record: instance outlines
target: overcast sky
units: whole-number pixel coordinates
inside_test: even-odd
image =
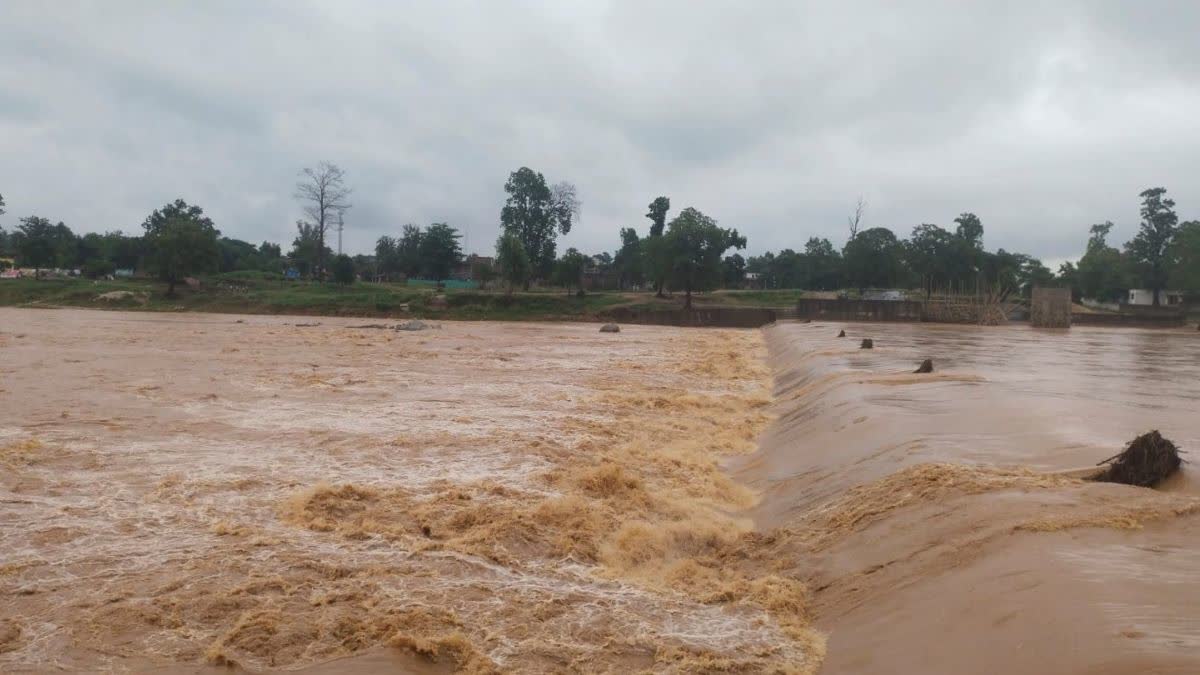
[[[1184,220],[1200,217],[1200,3],[1082,1],[901,3],[688,1],[410,3],[261,1],[95,2],[0,1],[0,192],[9,204],[0,224],[11,230],[20,216],[40,214],[80,231],[135,230],[149,211],[177,197],[201,205],[227,237],[290,243],[300,210],[292,195],[298,169],[324,159],[341,165],[355,191],[346,229],[347,252],[368,252],[379,235],[396,233],[404,223],[446,221],[466,232],[469,251],[492,250],[508,172],[524,165],[578,185],[583,219],[561,245],[593,252],[617,248],[619,227],[647,228],[646,206],[656,195],[670,196],[674,212],[691,205],[748,236],[750,253],[800,247],[813,234],[844,244],[846,216],[861,193],[869,202],[865,226],[887,226],[903,237],[922,221],[949,226],[959,211],[974,211],[984,220],[986,246],[1028,252],[1051,262],[1079,255],[1091,223],[1112,219],[1116,244],[1133,235],[1141,189],[1167,186]]]

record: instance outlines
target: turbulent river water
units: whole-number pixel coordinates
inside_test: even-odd
[[[1136,434],[1154,427],[1188,451],[1200,445],[1200,337],[1195,332],[846,324],[781,324],[759,331],[632,326],[607,335],[586,324],[451,323],[421,332],[397,331],[374,320],[0,308],[0,671],[220,672],[228,668],[339,673],[468,671],[473,672],[1119,673],[1200,671],[1200,494],[1191,465],[1159,490],[1086,482],[1076,472],[1114,454]],[[911,373],[924,358],[934,359],[933,374]]]
[[[892,324],[794,324],[766,329],[775,376],[776,418],[758,453],[735,463],[735,474],[764,495],[754,512],[760,529],[782,528],[804,544],[789,544],[786,553],[810,569],[818,626],[829,633],[825,672],[1055,672],[1200,672],[1200,526],[1195,515],[1199,490],[1192,464],[1158,490],[1076,481],[1071,470],[1092,467],[1144,430],[1157,429],[1186,450],[1200,447],[1200,336],[1193,331],[1085,328],[1046,332],[1025,326],[986,327]],[[932,375],[911,372],[927,357],[935,363]],[[863,337],[873,338],[875,349],[860,349]]]

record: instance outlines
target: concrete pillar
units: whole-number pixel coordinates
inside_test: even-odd
[[[1036,327],[1061,328],[1069,328],[1071,324],[1072,303],[1071,298],[1071,290],[1067,288],[1052,288],[1034,287],[1030,307],[1030,320],[1032,325]]]

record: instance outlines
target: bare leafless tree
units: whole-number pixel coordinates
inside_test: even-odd
[[[569,233],[573,223],[579,220],[581,213],[581,202],[578,197],[576,186],[569,182],[563,181],[550,186],[551,196],[551,209],[558,228],[563,235]]]
[[[862,217],[867,207],[867,201],[860,195],[857,201],[853,216],[848,217],[848,223],[850,234],[848,239],[852,240],[855,238],[858,232]]]
[[[347,200],[352,190],[344,185],[344,171],[331,162],[322,161],[314,168],[305,168],[300,173],[301,179],[296,185],[295,197],[302,202],[302,208],[311,226],[315,229],[318,240],[318,247],[315,274],[322,279],[325,271],[325,237],[328,227],[337,222],[339,216],[352,206]]]

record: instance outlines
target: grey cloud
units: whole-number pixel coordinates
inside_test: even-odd
[[[136,227],[149,211],[178,196],[200,203],[228,236],[290,244],[299,210],[291,197],[296,171],[323,158],[343,165],[356,192],[346,231],[346,248],[362,252],[406,222],[447,221],[467,230],[471,249],[486,251],[495,239],[506,173],[524,164],[579,185],[584,219],[563,243],[591,251],[616,248],[620,226],[646,227],[645,206],[655,195],[669,194],[677,209],[691,204],[749,235],[751,252],[799,246],[811,235],[844,241],[844,216],[860,193],[869,198],[868,224],[887,226],[903,236],[922,221],[947,224],[962,210],[982,216],[988,244],[1056,259],[1079,255],[1090,223],[1112,218],[1119,241],[1133,234],[1139,190],[1159,183],[1170,189],[1184,217],[1200,217],[1200,123],[1200,47],[1194,39],[1200,8],[1188,2],[846,3],[598,2],[454,2],[384,6],[371,2],[42,3],[17,0],[0,4],[0,191],[8,202],[9,219],[35,212],[84,230]]]

